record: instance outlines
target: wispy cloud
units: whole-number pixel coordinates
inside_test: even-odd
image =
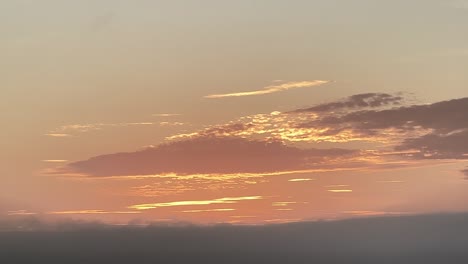
[[[280,92],[292,89],[301,88],[311,87],[326,84],[330,82],[325,80],[315,80],[311,81],[304,81],[288,82],[280,84],[267,86],[260,90],[243,92],[232,93],[222,94],[214,94],[205,96],[205,98],[213,99],[217,98],[234,97],[250,96],[259,95],[263,95],[273,93]]]
[[[209,200],[184,201],[166,202],[160,203],[140,204],[127,207],[131,209],[143,210],[154,209],[164,207],[187,206],[207,205],[218,204],[234,204],[240,201],[257,200],[263,199],[263,196],[246,196],[242,197],[235,197],[221,198]]]

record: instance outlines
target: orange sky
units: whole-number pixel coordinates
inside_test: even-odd
[[[466,211],[468,151],[467,91],[468,37],[460,33],[467,23],[466,8],[455,1],[393,1],[380,6],[369,0],[362,0],[337,6],[325,1],[296,1],[288,4],[283,1],[222,1],[162,3],[155,1],[98,1],[60,2],[45,0],[39,4],[26,1],[7,1],[0,5],[0,107],[3,124],[0,134],[0,216],[15,217],[30,215],[48,219],[74,218],[123,223],[130,221],[184,221],[200,223],[271,223],[318,219],[332,219],[374,215]],[[399,12],[398,19],[388,14]]]

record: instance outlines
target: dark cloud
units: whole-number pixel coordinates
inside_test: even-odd
[[[372,107],[377,107],[399,105],[403,102],[403,97],[384,93],[364,93],[350,96],[340,101],[321,104],[313,107],[302,109],[297,110],[294,112],[328,112],[340,110],[345,110],[350,109]]]
[[[74,173],[85,174],[93,176],[154,175],[158,174],[175,173],[179,175],[194,174],[241,173],[264,173],[294,170],[307,169],[309,165],[321,162],[327,159],[351,154],[356,151],[341,149],[303,149],[287,146],[282,143],[251,140],[239,138],[215,137],[200,137],[191,139],[164,144],[136,152],[111,154],[94,157],[88,160],[71,163],[55,173]]]
[[[376,136],[385,136],[389,138],[396,137],[402,138],[403,142],[395,147],[398,150],[420,150],[420,155],[415,155],[415,157],[424,158],[434,158],[461,159],[468,158],[468,145],[465,143],[468,142],[468,98],[461,98],[452,100],[439,102],[431,104],[408,106],[384,110],[367,110],[359,111],[343,114],[329,114],[316,120],[306,123],[299,124],[298,127],[303,128],[327,128],[324,134],[329,135],[336,135],[345,131],[351,131],[356,137],[363,136],[369,137]],[[395,130],[389,134],[388,129]]]
[[[100,224],[68,221],[67,228],[51,228],[51,224],[44,223],[38,220],[29,220],[29,225],[24,222],[19,223],[29,232],[13,230],[0,234],[0,263],[204,263],[389,263],[410,264],[468,263],[468,214],[441,214],[430,215],[371,218],[336,221],[310,222],[260,226],[242,226],[220,225],[208,226],[180,225],[152,225],[145,227],[119,227]]]
[[[389,128],[406,129],[414,129],[418,128],[433,129],[443,132],[448,132],[460,129],[468,128],[468,98],[462,98],[425,105],[417,105],[384,110],[369,110],[353,112],[342,116],[328,116],[321,120],[319,124],[326,125],[339,125],[348,126],[356,129],[365,130],[385,129]],[[304,124],[301,126],[316,125],[316,123]]]
[[[397,150],[410,150],[415,149],[420,151],[420,157],[424,158],[447,159],[468,159],[468,143],[468,130],[464,130],[444,135],[440,135],[432,133],[418,138],[413,138],[405,140],[401,145],[396,147]]]

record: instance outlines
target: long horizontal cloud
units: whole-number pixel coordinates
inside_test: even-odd
[[[273,85],[265,87],[261,90],[252,91],[246,92],[242,92],[222,94],[218,94],[208,95],[204,97],[212,99],[216,98],[233,97],[249,96],[258,95],[263,95],[273,93],[280,92],[292,89],[301,88],[311,87],[325,84],[330,82],[323,80],[316,80],[312,81],[289,82],[277,85]]]
[[[139,204],[128,207],[131,209],[142,210],[154,209],[163,207],[186,206],[212,205],[213,204],[233,204],[237,203],[241,201],[245,201],[258,200],[264,198],[260,196],[247,196],[245,197],[231,197],[221,198],[209,200],[185,201],[167,202],[161,203]]]
[[[202,137],[163,144],[156,147],[135,152],[111,154],[94,157],[88,160],[72,163],[55,172],[65,174],[83,174],[100,177],[113,176],[142,175],[153,175],[174,173],[179,175],[208,174],[266,173],[307,169],[312,165],[328,160],[356,153],[352,150],[342,149],[301,149],[285,145],[279,142],[270,142],[237,138],[215,137]]]

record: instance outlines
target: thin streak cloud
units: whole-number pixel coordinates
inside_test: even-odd
[[[226,209],[215,209],[199,210],[188,210],[182,211],[180,212],[187,213],[195,213],[212,212],[225,212],[234,211],[237,209],[228,208],[224,208]]]
[[[201,205],[222,204],[234,204],[240,201],[255,200],[259,200],[264,198],[261,196],[246,196],[244,197],[239,197],[221,198],[210,200],[187,201],[166,202],[162,203],[142,204],[130,206],[127,208],[132,209],[143,210],[154,209],[164,207],[187,206]]]
[[[262,88],[264,89],[254,91],[222,94],[218,94],[208,95],[204,98],[214,99],[218,98],[233,97],[252,96],[257,95],[262,95],[279,92],[286,91],[291,89],[302,88],[317,86],[329,83],[331,81],[321,80],[316,80],[312,81],[289,82],[277,85],[272,85]]]

